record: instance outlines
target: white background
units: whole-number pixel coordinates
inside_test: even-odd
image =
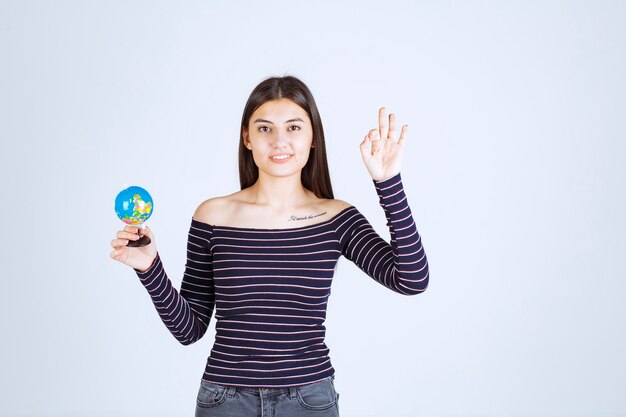
[[[341,258],[328,307],[327,340],[336,372],[342,417],[361,416],[626,416],[626,244],[626,127],[626,3],[617,1],[318,2],[0,1],[0,6],[0,75],[1,271],[0,416],[191,416],[207,356],[213,343],[214,322],[203,339],[185,348],[169,334],[132,269],[109,259],[109,242],[121,225],[112,208],[116,193],[133,183],[148,188],[155,200],[154,216],[149,221],[170,278],[179,289],[190,217],[201,200],[238,191],[237,142],[242,109],[254,85],[271,75],[298,75],[312,89],[324,122],[334,194],[358,207],[386,240],[385,218],[357,147],[366,131],[377,126],[376,111],[381,104],[410,126],[402,172],[405,189],[429,259],[432,283],[425,294],[406,298],[378,284]]]

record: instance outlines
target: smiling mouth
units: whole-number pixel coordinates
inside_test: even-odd
[[[272,156],[269,158],[275,161],[284,161],[292,157],[294,155],[290,154],[284,154],[280,155]]]

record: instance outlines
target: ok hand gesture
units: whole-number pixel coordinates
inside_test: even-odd
[[[367,169],[373,179],[378,181],[388,179],[394,176],[400,172],[404,138],[409,125],[403,125],[401,130],[399,139],[396,141],[395,137],[396,131],[396,122],[394,113],[390,114],[388,123],[385,113],[385,107],[379,108],[379,128],[370,130],[361,143],[360,148],[363,159]]]

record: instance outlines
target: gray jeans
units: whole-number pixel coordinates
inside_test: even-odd
[[[195,417],[339,417],[338,403],[339,395],[334,386],[334,375],[314,383],[294,387],[280,388],[246,388],[210,383],[202,380],[197,399]]]

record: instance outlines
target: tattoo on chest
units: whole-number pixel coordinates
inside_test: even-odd
[[[327,213],[326,211],[319,214],[303,216],[304,217],[294,216],[295,215],[290,216],[289,221],[302,220],[306,220],[315,218],[326,214]]]

